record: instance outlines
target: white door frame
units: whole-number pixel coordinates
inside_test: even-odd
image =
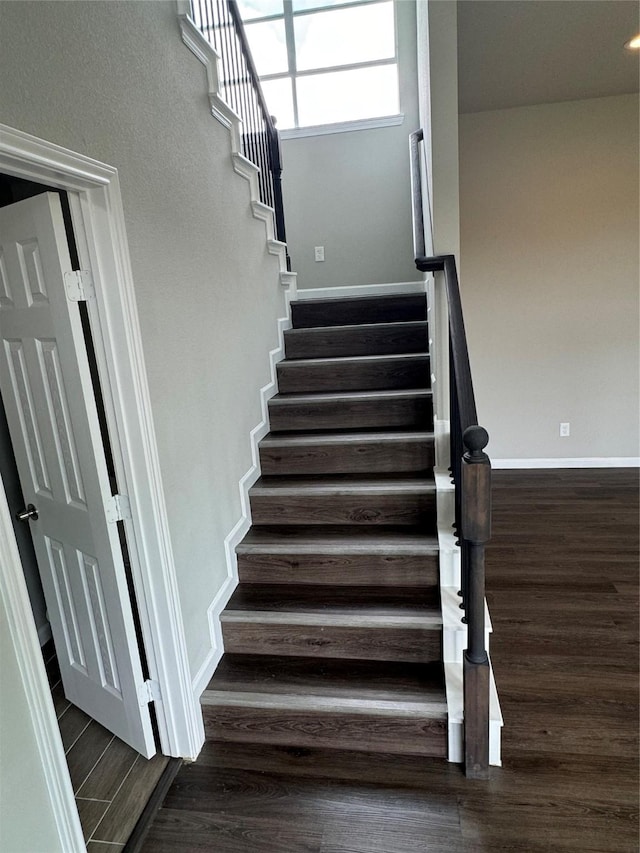
[[[0,171],[68,191],[81,268],[91,270],[95,287],[95,299],[89,300],[88,305],[119,491],[130,498],[132,520],[125,521],[132,574],[150,678],[159,685],[159,698],[154,702],[163,754],[195,759],[204,741],[203,721],[197,698],[193,694],[152,414],[117,169],[4,125],[0,125]],[[7,572],[15,572],[15,563],[8,563]],[[17,647],[17,655],[30,652]]]

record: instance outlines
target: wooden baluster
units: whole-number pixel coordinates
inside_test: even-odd
[[[462,463],[462,536],[468,555],[468,575],[465,593],[468,639],[464,657],[464,734],[465,770],[467,777],[475,779],[487,779],[489,772],[489,707],[490,669],[485,643],[485,624],[484,620],[485,578],[484,554],[485,544],[490,538],[491,508],[491,469],[489,459],[484,450],[488,442],[488,433],[481,426],[470,426],[464,433],[463,440],[466,450]]]

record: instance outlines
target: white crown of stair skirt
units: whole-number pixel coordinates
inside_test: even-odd
[[[212,116],[229,130],[231,140],[232,162],[234,171],[249,183],[252,215],[265,224],[268,253],[278,257],[280,265],[280,284],[291,291],[290,298],[294,298],[296,289],[296,274],[287,270],[286,255],[286,244],[276,239],[273,209],[260,200],[258,177],[259,168],[242,154],[242,118],[222,99],[219,82],[219,55],[198,29],[188,15],[188,4],[178,0],[177,7],[182,40],[189,49],[205,67],[206,71],[209,102]]]

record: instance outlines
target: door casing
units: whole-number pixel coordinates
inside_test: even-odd
[[[154,701],[162,753],[177,757],[196,758],[205,740],[202,715],[192,687],[153,421],[128,249],[118,171],[114,168],[0,123],[0,171],[68,191],[81,268],[91,270],[96,296],[87,303],[120,493],[130,496],[132,518],[125,522],[133,580],[150,678],[158,684],[160,698]],[[21,614],[27,628],[14,637],[21,671],[35,673],[42,665],[38,640],[29,605],[10,520],[5,518],[6,501],[3,488],[0,497],[0,533],[8,538],[9,555],[1,588]],[[68,775],[63,752],[50,748],[50,739],[45,739],[51,765],[46,773],[51,784]],[[31,707],[45,732],[56,722],[52,702],[45,697]],[[73,792],[62,783],[54,797],[58,806]],[[44,686],[35,678],[33,696]]]

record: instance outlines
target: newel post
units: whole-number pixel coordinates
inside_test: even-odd
[[[471,426],[465,430],[463,437],[465,452],[462,459],[462,495],[461,520],[462,546],[467,555],[468,575],[465,596],[467,623],[467,648],[464,654],[464,737],[465,771],[468,778],[487,779],[489,772],[489,704],[490,672],[485,640],[484,600],[485,596],[485,544],[490,540],[491,512],[491,468],[489,458],[484,451],[489,439],[487,431],[479,426]]]

